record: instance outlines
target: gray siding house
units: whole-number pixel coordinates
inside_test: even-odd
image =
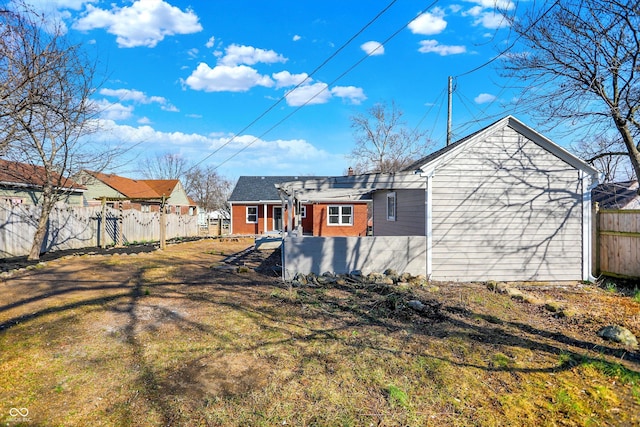
[[[598,171],[513,117],[509,116],[416,162],[404,171],[383,178],[379,175],[357,177],[352,185],[361,188],[369,185],[373,199],[373,236],[379,238],[386,236],[423,236],[424,250],[419,250],[424,258],[421,270],[432,280],[455,281],[545,281],[586,280],[591,278],[591,191],[597,183]],[[394,259],[408,254],[391,254],[386,262],[380,252],[366,245],[373,257],[357,256],[360,264],[347,267],[381,272],[394,263]],[[293,252],[310,256],[302,240],[294,240],[289,244]],[[306,267],[284,253],[285,268],[290,271]],[[324,243],[322,248],[331,248],[331,244]]]

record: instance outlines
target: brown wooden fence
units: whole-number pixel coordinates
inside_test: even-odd
[[[595,226],[594,253],[596,275],[605,275],[624,278],[640,278],[640,210],[601,210],[596,213],[594,222]]]
[[[120,211],[106,207],[73,207],[60,204],[51,212],[46,236],[41,252],[102,246],[123,245],[139,242],[147,242],[160,241],[162,231],[165,235],[165,239],[198,236],[197,216],[170,214],[163,215],[164,227],[160,227],[161,215],[157,212],[145,213],[135,210]],[[0,258],[23,256],[29,253],[41,207],[29,205],[13,205],[9,203],[0,202]]]

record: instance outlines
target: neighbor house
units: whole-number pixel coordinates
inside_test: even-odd
[[[9,202],[13,204],[38,205],[42,198],[43,187],[46,181],[46,171],[44,167],[24,163],[16,162],[0,159],[0,201]],[[59,174],[53,173],[52,176],[53,181],[57,183],[55,190],[60,197],[60,201],[70,205],[79,206],[83,206],[83,196],[87,188],[68,178],[61,177]]]
[[[231,210],[231,234],[254,235],[291,230],[301,235],[322,236],[365,236],[367,232],[367,225],[370,197],[333,197],[327,194],[314,194],[318,197],[299,198],[295,204],[287,205],[280,196],[276,186],[288,182],[304,183],[324,179],[319,177],[275,176],[240,176],[228,200]]]
[[[284,245],[284,274],[332,271],[342,273],[354,270],[383,272],[388,268],[427,276],[434,280],[469,281],[533,281],[586,280],[591,278],[591,191],[597,183],[598,171],[513,117],[509,116],[418,161],[405,170],[394,174],[376,174],[317,181],[314,190],[311,184],[283,186],[279,191],[292,203],[311,192],[344,191],[348,188],[362,192],[370,191],[373,199],[373,237],[353,239],[318,239],[288,235]]]
[[[597,203],[600,209],[630,210],[633,209],[635,210],[640,209],[640,195],[638,194],[639,186],[637,179],[623,182],[609,183],[604,183],[597,186],[592,192],[593,203]]]
[[[88,171],[84,171],[76,178],[86,186],[85,200],[88,205],[100,205],[103,201],[110,207],[117,209],[134,209],[144,212],[158,212],[164,203],[166,213],[173,213],[192,216],[197,214],[197,205],[186,193],[180,181],[176,179],[162,180],[132,179],[112,174]]]

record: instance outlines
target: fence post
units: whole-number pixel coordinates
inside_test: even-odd
[[[122,202],[118,202],[119,208],[118,224],[117,239],[117,246],[119,247],[123,246],[123,240],[124,242],[123,235],[123,209]]]
[[[601,265],[601,257],[600,252],[601,240],[600,229],[601,231],[600,218],[600,214],[599,203],[595,202],[593,207],[594,235],[593,241],[594,247],[594,255],[595,259],[594,266],[594,276],[597,277],[600,275],[601,271],[600,267]]]
[[[160,249],[163,250],[166,248],[166,223],[165,206],[166,198],[163,194],[161,204],[159,221],[160,221],[159,227],[160,229]]]
[[[107,248],[106,247],[106,197],[102,197],[101,202],[101,206],[100,229],[100,247],[103,249]]]

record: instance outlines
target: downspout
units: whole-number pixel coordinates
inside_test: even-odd
[[[425,195],[425,222],[426,250],[426,274],[427,280],[431,280],[432,273],[433,233],[432,210],[433,203],[432,202],[432,189],[434,173],[434,170],[426,172],[420,171],[420,176],[426,178]]]
[[[592,229],[593,225],[592,210],[591,204],[592,204],[591,194],[593,189],[598,185],[598,178],[592,178],[587,186],[586,181],[588,177],[585,171],[580,170],[579,175],[582,191],[582,280],[586,281],[595,282],[596,278],[593,276],[592,265],[592,254],[593,246]]]

